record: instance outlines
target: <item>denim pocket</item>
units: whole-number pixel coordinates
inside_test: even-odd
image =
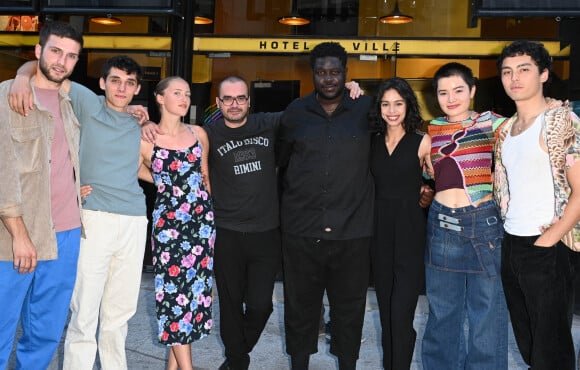
[[[477,251],[481,265],[486,272],[489,278],[494,278],[500,276],[501,266],[501,246],[503,234],[502,230],[492,227],[493,230],[489,230],[474,242],[476,243],[475,247]]]

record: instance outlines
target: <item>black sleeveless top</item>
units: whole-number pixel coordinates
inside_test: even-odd
[[[389,156],[384,139],[384,135],[378,135],[373,138],[371,156],[371,171],[374,177],[375,185],[375,199],[390,199],[394,198],[414,200],[418,201],[420,193],[420,188],[422,184],[422,168],[419,161],[418,154],[419,145],[423,137],[420,133],[414,132],[408,132],[401,139],[393,152]]]

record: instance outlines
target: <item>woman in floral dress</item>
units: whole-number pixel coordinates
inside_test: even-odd
[[[161,115],[159,130],[162,134],[158,135],[154,144],[142,141],[141,152],[144,163],[140,176],[152,179],[157,187],[157,192],[153,217],[152,247],[155,278],[155,293],[158,324],[158,340],[170,347],[167,370],[184,370],[193,369],[191,357],[191,343],[208,335],[212,326],[212,285],[213,249],[215,238],[214,221],[206,159],[209,148],[207,136],[201,127],[186,125],[180,121],[190,107],[190,85],[179,77],[169,77],[159,82],[154,92]]]

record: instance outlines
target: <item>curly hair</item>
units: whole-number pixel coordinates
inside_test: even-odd
[[[540,43],[533,42],[526,40],[517,40],[504,47],[496,62],[498,70],[501,73],[503,62],[506,58],[511,57],[526,55],[530,56],[531,58],[538,67],[541,74],[544,70],[548,70],[549,74],[548,82],[550,81],[552,73],[552,58],[544,46]]]
[[[398,92],[404,100],[406,105],[406,112],[403,127],[406,132],[412,132],[418,130],[423,123],[417,98],[411,87],[406,80],[398,77],[393,77],[382,82],[378,89],[373,108],[371,110],[371,118],[374,122],[375,126],[375,131],[381,134],[384,134],[386,130],[386,123],[381,115],[381,102],[385,92],[392,89]]]
[[[310,54],[310,64],[312,69],[314,70],[315,64],[317,59],[327,57],[335,57],[339,59],[343,68],[346,68],[347,60],[347,55],[346,51],[339,43],[335,42],[323,42],[314,47]]]

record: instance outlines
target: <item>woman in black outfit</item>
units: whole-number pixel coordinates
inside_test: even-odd
[[[382,330],[383,364],[384,369],[401,370],[409,370],[412,359],[416,336],[413,326],[414,315],[418,297],[424,286],[425,215],[419,203],[422,187],[422,175],[424,167],[430,166],[429,154],[432,141],[427,134],[418,131],[422,121],[416,96],[407,82],[400,78],[392,78],[383,82],[379,88],[373,111],[378,133],[372,140],[371,167],[375,182],[375,229],[374,238],[371,248],[371,256],[376,295],[378,300]]]

